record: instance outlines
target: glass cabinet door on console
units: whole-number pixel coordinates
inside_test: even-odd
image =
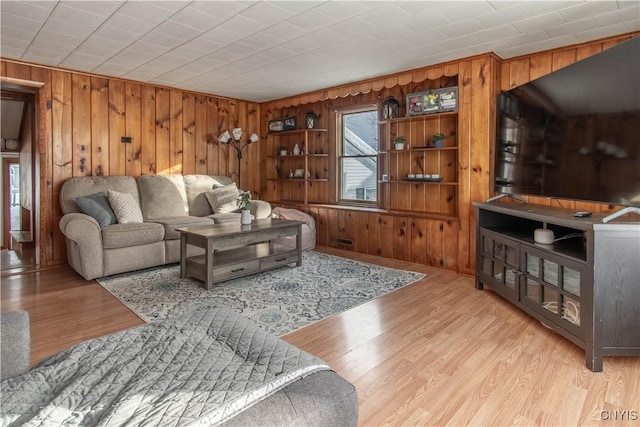
[[[512,240],[486,230],[481,230],[480,235],[481,255],[480,274],[483,278],[491,283],[492,287],[495,291],[511,298],[517,298],[518,292],[518,284],[519,258],[520,246],[518,242]]]
[[[586,335],[581,327],[582,314],[581,305],[581,288],[586,265],[573,260],[526,245],[522,245],[520,256],[522,263],[522,273],[520,291],[520,301],[524,304],[577,337],[584,339]]]

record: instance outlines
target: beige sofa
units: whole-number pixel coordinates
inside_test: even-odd
[[[60,199],[63,216],[60,222],[60,228],[66,239],[68,262],[70,266],[87,280],[124,272],[176,262],[180,259],[180,238],[176,228],[195,225],[239,221],[240,213],[215,213],[205,194],[214,188],[232,184],[232,180],[225,176],[193,175],[174,175],[144,175],[137,178],[126,176],[97,177],[93,176],[72,178],[63,183],[60,194]],[[100,193],[107,195],[109,190],[130,194],[138,202],[144,222],[118,223],[102,226],[93,217],[82,212],[75,199]],[[252,215],[256,218],[268,218],[271,214],[271,206],[265,201],[253,200],[251,207]]]

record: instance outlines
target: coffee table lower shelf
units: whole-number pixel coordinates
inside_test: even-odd
[[[213,253],[212,282],[219,282],[253,274],[299,262],[299,254],[297,249],[271,242],[266,242],[224,251]],[[206,259],[205,254],[186,258],[186,276],[192,277],[207,283]]]

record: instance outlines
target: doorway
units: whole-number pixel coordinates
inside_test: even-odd
[[[1,174],[2,202],[1,266],[2,274],[24,271],[38,268],[38,250],[36,213],[40,202],[36,199],[38,181],[36,173],[38,164],[37,129],[36,91],[32,88],[2,84],[0,91],[0,97],[2,118],[1,122],[2,142],[2,170]]]

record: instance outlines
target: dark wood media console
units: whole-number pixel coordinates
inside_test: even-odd
[[[586,351],[586,366],[593,371],[603,371],[603,356],[640,356],[640,220],[636,217],[623,217],[604,223],[605,215],[596,213],[586,218],[575,218],[572,210],[525,204],[475,203],[477,218],[476,289],[488,287]],[[555,241],[547,246],[534,242],[534,230],[546,227],[554,232]]]

